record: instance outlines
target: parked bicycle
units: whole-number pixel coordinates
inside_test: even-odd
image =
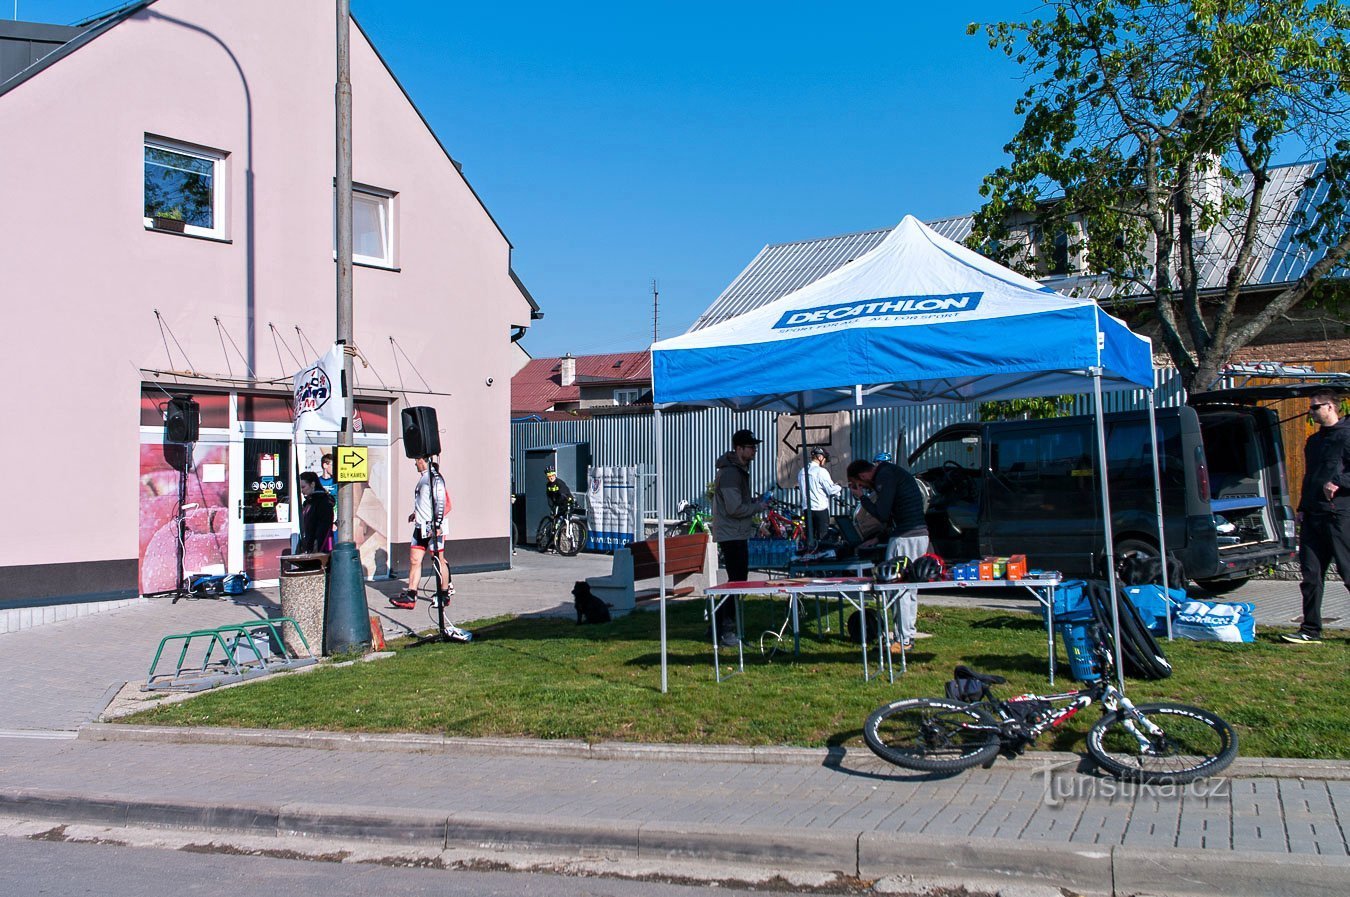
[[[764,539],[790,539],[801,543],[805,538],[805,517],[801,510],[774,499],[769,499],[759,526],[758,537]]]
[[[680,517],[679,533],[684,535],[711,532],[710,516],[705,507],[683,499],[678,506],[677,511]]]
[[[555,508],[550,516],[541,520],[536,536],[536,549],[543,554],[555,549],[559,555],[574,556],[585,546],[588,536],[584,510],[568,505],[565,510],[562,506]]]
[[[1000,751],[1019,755],[1044,732],[1057,727],[1096,701],[1103,705],[1103,715],[1086,736],[1088,752],[1101,767],[1118,779],[1153,784],[1182,784],[1223,771],[1238,754],[1237,734],[1228,723],[1211,711],[1174,703],[1133,704],[1112,682],[1113,656],[1107,631],[1099,625],[1091,628],[1092,649],[1102,678],[1076,692],[1047,695],[1027,694],[1004,700],[994,696],[989,687],[1007,682],[1003,677],[978,673],[962,665],[955,668],[955,679],[948,683],[948,699],[919,698],[896,701],[874,710],[863,727],[867,747],[884,760],[909,769],[932,772],[954,772],[991,762]]]

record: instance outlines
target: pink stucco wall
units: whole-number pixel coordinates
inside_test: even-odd
[[[138,398],[141,370],[185,367],[174,342],[170,359],[154,316],[158,309],[196,371],[240,376],[243,364],[217,330],[215,317],[244,352],[252,354],[258,379],[290,378],[296,365],[274,345],[270,322],[297,352],[295,325],[322,348],[334,334],[333,191],[334,6],[323,0],[161,0],[0,98],[0,307],[4,308],[0,458],[6,502],[0,521],[0,576],[4,567],[137,557]],[[355,273],[355,340],[382,378],[396,386],[392,336],[441,397],[410,397],[439,409],[457,538],[504,538],[508,532],[509,379],[516,365],[509,326],[528,324],[529,307],[508,275],[510,246],[356,28],[352,32],[355,180],[397,192],[397,272],[359,267]],[[143,137],[148,133],[228,151],[228,244],[148,231],[143,227]],[[393,485],[395,542],[409,539],[410,464],[398,463]],[[373,371],[357,371],[360,385],[378,386]],[[399,358],[408,386],[421,382]]]

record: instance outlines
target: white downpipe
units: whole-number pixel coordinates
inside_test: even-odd
[[[665,573],[666,569],[665,522],[663,427],[661,410],[659,406],[654,406],[653,433],[655,447],[656,479],[657,536],[658,544],[660,656],[661,666],[661,692],[666,693],[668,689],[667,650],[667,619]]]
[[[1102,502],[1108,586],[1111,596],[1113,643],[1118,687],[1124,692],[1123,658],[1120,635],[1120,614],[1116,572],[1114,566],[1114,539],[1109,491],[1109,478],[1104,421],[1104,414],[1101,384],[1102,368],[1094,367],[1092,372],[1095,406],[1095,415],[1100,471],[1099,481]]]
[[[1164,603],[1169,609],[1166,619],[1167,638],[1170,642],[1173,637],[1170,611],[1169,578],[1165,537],[1165,521],[1161,489],[1159,447],[1161,437],[1157,429],[1155,406],[1156,387],[1149,391],[1149,425],[1151,437],[1151,450],[1155,499],[1155,511],[1158,524],[1158,535]]]

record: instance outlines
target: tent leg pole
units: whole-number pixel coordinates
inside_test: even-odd
[[[1161,437],[1157,429],[1155,406],[1156,387],[1148,392],[1149,428],[1151,436],[1150,445],[1152,460],[1156,518],[1158,523],[1158,538],[1160,555],[1162,582],[1165,606],[1169,608],[1166,620],[1167,640],[1173,639],[1170,609],[1170,587],[1165,536],[1165,521],[1161,489],[1159,447]],[[1184,583],[1179,584],[1184,588]]]
[[[809,496],[809,466],[812,460],[807,456],[806,425],[806,417],[805,412],[798,412],[798,423],[800,432],[799,447],[801,458],[802,480],[802,505],[804,516],[804,528],[806,539],[806,545],[811,545],[816,536],[813,532],[813,527]]]
[[[1120,640],[1119,605],[1119,595],[1115,567],[1114,540],[1109,490],[1109,469],[1104,422],[1104,412],[1101,382],[1102,371],[1100,367],[1093,367],[1092,372],[1095,407],[1095,417],[1100,475],[1099,479],[1102,504],[1108,586],[1111,594],[1112,626],[1117,682],[1119,689],[1124,692],[1123,654]]]
[[[661,692],[665,694],[668,690],[667,618],[665,574],[666,568],[664,475],[663,428],[662,414],[659,406],[655,406],[653,420],[654,454],[656,466],[656,497],[659,581],[659,621],[660,643]]]

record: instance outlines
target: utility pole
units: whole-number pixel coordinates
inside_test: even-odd
[[[336,341],[345,347],[351,347],[353,338],[353,313],[352,90],[350,80],[350,0],[336,0],[336,56],[335,113],[337,229],[336,292]],[[330,558],[323,652],[330,654],[365,649],[371,642],[370,622],[365,596],[364,575],[354,541],[353,483],[341,481],[339,476],[337,504],[337,536]],[[339,437],[339,447],[354,444],[353,363],[351,353],[343,351],[343,424]]]
[[[652,281],[653,307],[653,345],[658,341],[658,322],[659,296],[657,282],[655,278]]]

